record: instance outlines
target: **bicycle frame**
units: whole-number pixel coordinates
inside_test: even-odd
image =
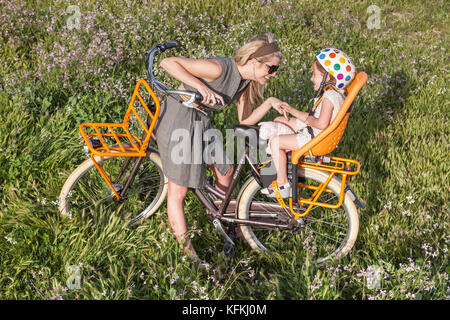
[[[299,198],[296,209],[291,196],[288,207],[282,199],[278,199],[278,203],[269,204],[265,203],[261,204],[257,202],[251,204],[251,210],[258,211],[262,211],[258,215],[259,218],[272,218],[271,221],[256,221],[241,219],[237,217],[238,203],[239,199],[232,199],[232,195],[243,169],[247,162],[250,166],[251,173],[261,186],[261,178],[258,170],[261,166],[255,167],[252,163],[249,157],[249,146],[246,140],[245,150],[234,173],[226,194],[224,194],[206,181],[204,188],[199,188],[193,189],[195,195],[204,206],[211,213],[213,218],[225,223],[230,224],[282,229],[292,229],[292,224],[273,221],[277,214],[287,213],[287,216],[296,220],[307,215],[311,211],[314,206],[327,207],[325,208],[335,209],[341,206],[346,192],[351,191],[346,183],[349,176],[355,175],[359,173],[360,165],[357,161],[335,157],[330,157],[331,162],[335,165],[325,165],[321,163],[309,162],[302,162],[297,165],[288,164],[288,170],[292,175],[293,194],[297,194],[298,188],[303,188],[315,191],[309,199]],[[329,176],[325,182],[319,186],[312,186],[298,182],[298,168],[309,168],[329,172]],[[328,193],[332,191],[326,188],[329,182],[333,178],[335,174],[342,174],[342,178],[340,195],[337,204],[331,204],[319,202],[318,199],[324,192]],[[138,169],[142,162],[143,158],[139,158],[133,166],[132,170],[121,191],[120,196],[124,198],[127,190],[133,182]],[[130,164],[132,158],[128,158],[124,163],[115,181],[119,180]],[[220,199],[211,201],[208,196],[208,193]],[[158,153],[158,150],[150,146],[148,150]],[[272,209],[271,213],[263,213],[263,209],[267,210],[268,208]],[[355,165],[356,169],[352,170],[350,165]],[[305,210],[302,205],[309,205]],[[299,214],[297,210],[302,209]]]
[[[213,218],[219,219],[219,220],[228,224],[241,224],[254,226],[284,229],[284,228],[289,229],[291,227],[287,224],[276,222],[255,221],[242,219],[238,218],[237,213],[237,203],[239,199],[232,199],[232,194],[236,186],[243,168],[248,161],[251,171],[251,173],[257,180],[260,184],[260,175],[255,167],[252,163],[249,157],[249,146],[246,142],[244,155],[243,154],[233,175],[232,180],[226,194],[224,194],[206,182],[204,189],[194,189],[195,194],[205,207],[213,214]],[[211,201],[209,200],[205,191],[211,193],[220,198],[218,201]],[[270,207],[281,212],[289,212],[285,209],[282,209],[278,204],[274,203]],[[273,218],[273,213],[260,213],[259,218],[269,217]],[[261,204],[257,203],[252,203],[252,209],[257,210],[262,208]],[[267,210],[268,204],[264,202],[264,208]]]

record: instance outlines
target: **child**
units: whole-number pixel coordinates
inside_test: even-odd
[[[286,198],[290,197],[291,189],[287,176],[287,163],[286,150],[297,150],[316,136],[331,123],[337,114],[345,99],[344,93],[343,89],[354,79],[356,73],[355,66],[350,58],[347,57],[342,51],[333,48],[329,48],[321,50],[317,53],[312,67],[312,75],[311,79],[314,89],[317,93],[314,102],[314,106],[309,113],[300,111],[285,103],[280,106],[283,112],[291,114],[294,118],[282,117],[277,117],[271,126],[270,123],[262,123],[261,130],[262,136],[260,137],[269,139],[269,147],[275,167],[277,171],[277,183],[280,194],[282,198]],[[262,194],[266,194],[270,197],[275,197],[274,192],[270,186],[261,190]],[[292,133],[288,132],[292,129]]]

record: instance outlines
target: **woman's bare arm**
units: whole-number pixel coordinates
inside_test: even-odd
[[[215,81],[222,73],[222,68],[218,60],[214,59],[195,59],[180,57],[170,57],[164,59],[160,62],[160,66],[176,79],[198,90],[199,93],[203,95],[204,99],[203,102],[211,105],[215,105],[215,98],[219,98],[224,105],[223,97],[215,93],[210,89],[201,81],[197,78],[201,78],[207,82]]]
[[[242,95],[238,101],[237,107],[239,123],[243,125],[254,125],[262,119],[268,111],[272,108],[276,109],[281,115],[282,113],[280,106],[283,102],[276,98],[272,97],[266,99],[261,105],[254,109],[250,115],[245,119],[243,119],[244,103],[244,99]]]

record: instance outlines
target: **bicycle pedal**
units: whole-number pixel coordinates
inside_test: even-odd
[[[224,250],[225,255],[231,258],[235,256],[236,250],[236,246],[228,242],[225,242],[223,248],[223,252]]]
[[[235,246],[234,242],[228,235],[223,228],[223,227],[219,219],[218,220],[217,218],[213,220],[213,224],[216,229],[223,238],[224,238],[225,242],[230,244],[233,246]]]

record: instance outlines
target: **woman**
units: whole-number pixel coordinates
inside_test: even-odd
[[[159,65],[175,78],[182,82],[185,90],[190,91],[198,91],[203,97],[203,104],[214,105],[217,98],[224,107],[237,100],[238,115],[240,124],[247,125],[255,125],[272,107],[281,113],[281,101],[272,97],[267,99],[258,107],[252,110],[252,106],[262,101],[263,89],[269,79],[275,75],[281,59],[281,54],[273,38],[272,34],[268,33],[254,37],[237,51],[235,58],[194,59],[179,57],[164,58]],[[176,157],[175,149],[179,147],[180,142],[172,135],[176,130],[188,133],[183,137],[185,142],[190,143],[190,147],[199,143],[203,136],[195,132],[199,126],[203,132],[210,127],[210,117],[184,106],[174,97],[169,96],[162,104],[160,117],[156,127],[156,138],[161,157],[164,172],[168,178],[168,191],[167,206],[169,222],[179,242],[184,241],[184,249],[195,261],[198,256],[190,240],[186,235],[187,229],[184,208],[184,201],[188,188],[202,188],[206,177],[206,163],[202,161],[179,161]],[[217,177],[216,187],[225,193],[231,181],[233,166],[223,161],[218,162],[212,167]]]

